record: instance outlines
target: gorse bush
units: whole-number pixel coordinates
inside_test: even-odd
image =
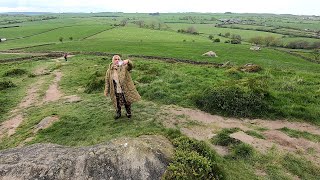
[[[225,174],[223,170],[219,168],[216,162],[216,155],[204,142],[190,139],[188,137],[182,136],[175,132],[171,132],[169,135],[170,139],[172,139],[173,144],[176,148],[173,160],[169,165],[167,170],[163,176],[163,179],[207,179],[225,179]]]
[[[86,93],[101,92],[103,91],[105,83],[105,77],[103,72],[96,71],[95,73],[91,75],[88,82],[85,87],[85,91],[84,92]]]
[[[247,80],[238,82],[240,84],[235,84],[236,82],[231,82],[230,84],[216,87],[212,87],[208,88],[201,94],[194,96],[194,100],[195,104],[198,108],[210,113],[219,113],[225,115],[241,117],[259,117],[270,111],[268,103],[270,96],[268,92],[264,86],[266,85],[261,81],[260,82],[253,79],[249,79]]]
[[[13,82],[9,80],[10,81],[0,81],[0,90],[4,90],[9,88],[16,87],[16,86]]]
[[[172,164],[168,167],[166,177],[165,179],[214,179],[214,177],[211,172],[212,171],[210,162],[207,158],[202,156],[198,153],[194,151],[188,152],[187,152],[179,150],[175,152],[175,157],[174,159],[175,163],[174,165]]]
[[[14,69],[10,70],[6,72],[5,72],[3,76],[17,76],[22,75],[27,73],[27,71],[23,69]]]
[[[221,39],[218,38],[214,39],[213,43],[214,42],[220,42],[220,40]]]

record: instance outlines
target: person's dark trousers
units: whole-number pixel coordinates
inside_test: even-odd
[[[130,118],[131,118],[131,104],[126,102],[125,106],[127,114],[127,117]]]
[[[121,117],[121,106],[119,100],[119,94],[117,93],[116,95],[117,107],[116,113],[120,115]]]
[[[130,118],[131,118],[131,103],[126,101],[124,94],[125,93],[115,93],[116,97],[117,107],[116,114],[115,118],[117,119],[117,118],[121,117],[121,104],[124,104],[127,114],[127,117]],[[116,82],[113,80],[115,92],[117,91],[117,89]],[[121,101],[123,102],[120,102]]]
[[[116,112],[118,116],[119,114],[121,117],[121,105],[120,100],[121,98],[124,102],[121,103],[124,104],[127,114],[127,118],[128,116],[130,119],[131,115],[131,103],[130,103],[126,101],[123,93],[116,93],[117,108]]]

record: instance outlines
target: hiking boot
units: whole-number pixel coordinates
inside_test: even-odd
[[[130,119],[132,115],[130,114],[126,114],[126,116]]]
[[[116,113],[116,115],[114,117],[115,120],[119,119],[121,116],[121,114],[120,113]]]

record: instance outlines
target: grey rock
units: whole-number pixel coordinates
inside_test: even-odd
[[[48,128],[52,124],[60,119],[59,118],[58,116],[50,116],[48,117],[47,117],[42,120],[41,121],[41,122],[36,125],[34,131],[33,129],[33,133],[37,133],[39,130]]]
[[[120,138],[98,145],[87,147],[77,147],[79,148],[68,147],[52,144],[35,144],[27,147],[5,150],[0,152],[0,179],[31,179],[46,180],[61,179],[65,180],[106,179],[160,179],[167,167],[173,154],[173,147],[169,140],[162,136],[153,136],[141,136],[137,138]]]

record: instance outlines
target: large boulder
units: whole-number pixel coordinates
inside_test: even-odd
[[[7,150],[0,152],[0,179],[60,179],[72,179],[76,180],[99,179],[160,179],[162,175],[165,171],[170,160],[173,154],[173,147],[169,140],[162,136],[141,136],[137,138],[122,138],[113,140],[109,142],[93,146],[76,148],[68,147],[52,144],[37,144],[26,147]]]

